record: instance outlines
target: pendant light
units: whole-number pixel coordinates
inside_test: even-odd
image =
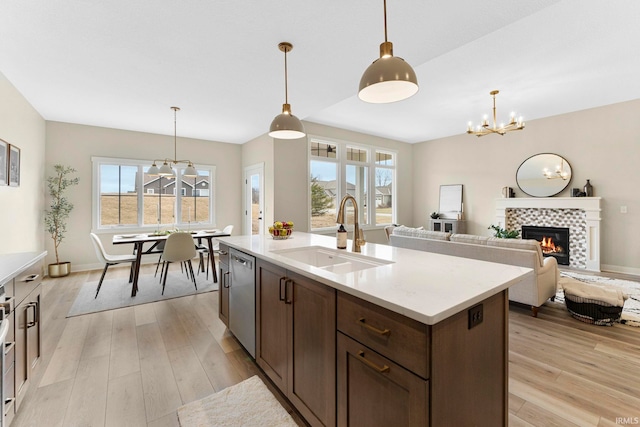
[[[384,0],[384,28],[385,40],[380,46],[380,58],[373,62],[367,69],[362,76],[360,82],[358,95],[361,100],[371,103],[389,103],[403,100],[410,97],[416,93],[419,89],[416,75],[412,67],[401,58],[393,56],[393,44],[387,40],[387,31],[386,0]]]
[[[175,177],[176,175],[174,170],[172,169],[171,164],[185,163],[188,165],[183,172],[182,175],[186,177],[197,177],[198,173],[193,164],[190,160],[177,160],[177,112],[181,109],[175,106],[170,108],[174,111],[174,158],[172,159],[165,158],[161,167],[157,168],[156,162],[160,161],[162,160],[154,160],[152,166],[148,169],[147,174],[151,176],[155,176],[157,175],[167,177]]]
[[[307,136],[302,122],[298,118],[291,113],[291,107],[288,101],[287,70],[287,53],[292,50],[293,47],[291,43],[285,42],[278,43],[278,48],[284,53],[285,63],[285,102],[282,108],[282,113],[275,117],[270,126],[269,136],[280,139],[297,139]]]

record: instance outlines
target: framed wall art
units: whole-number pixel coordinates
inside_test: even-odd
[[[9,145],[9,185],[15,187],[20,185],[20,150],[17,146]]]
[[[9,151],[8,153],[9,144],[6,142],[0,139],[0,185],[8,185],[8,172],[9,168],[8,163]]]

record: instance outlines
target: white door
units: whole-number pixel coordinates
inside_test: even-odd
[[[264,234],[264,222],[263,218],[264,206],[264,166],[263,163],[245,168],[244,175],[245,184],[244,187],[244,213],[245,215],[243,227],[243,234],[260,235]]]

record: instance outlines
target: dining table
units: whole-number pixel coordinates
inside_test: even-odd
[[[117,234],[113,236],[112,244],[116,245],[129,244],[134,245],[133,251],[136,256],[136,260],[134,264],[134,271],[133,275],[131,296],[135,297],[138,290],[138,281],[142,255],[163,253],[158,247],[161,242],[166,241],[171,233],[169,232],[163,232],[161,233]],[[213,281],[217,283],[217,276],[213,248],[213,239],[220,237],[226,237],[231,235],[218,230],[202,230],[200,231],[191,231],[189,232],[197,243],[202,245],[202,240],[206,240],[213,274]]]

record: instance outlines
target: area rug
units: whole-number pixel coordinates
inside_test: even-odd
[[[296,423],[289,414],[281,405],[257,375],[205,398],[187,404],[177,409],[177,413],[180,427],[226,426],[233,427],[241,426],[264,427],[297,427]]]
[[[152,274],[141,274],[138,283],[138,291],[136,297],[131,297],[131,285],[128,281],[128,277],[123,277],[108,279],[109,271],[103,283],[97,298],[95,298],[98,281],[87,282],[83,284],[67,316],[71,317],[91,313],[142,304],[195,294],[196,290],[192,282],[177,267],[176,271],[169,270],[164,295],[162,295],[162,285],[157,277]],[[204,276],[196,276],[196,281],[198,288],[197,293],[210,292],[218,289],[218,285],[210,280],[205,280]]]
[[[611,287],[619,289],[626,293],[629,297],[624,304],[620,322],[621,323],[633,326],[640,327],[640,283],[632,281],[589,275],[566,271],[562,271],[561,276],[572,278],[584,282],[607,287]],[[564,304],[564,291],[559,283],[556,295],[555,301]]]

